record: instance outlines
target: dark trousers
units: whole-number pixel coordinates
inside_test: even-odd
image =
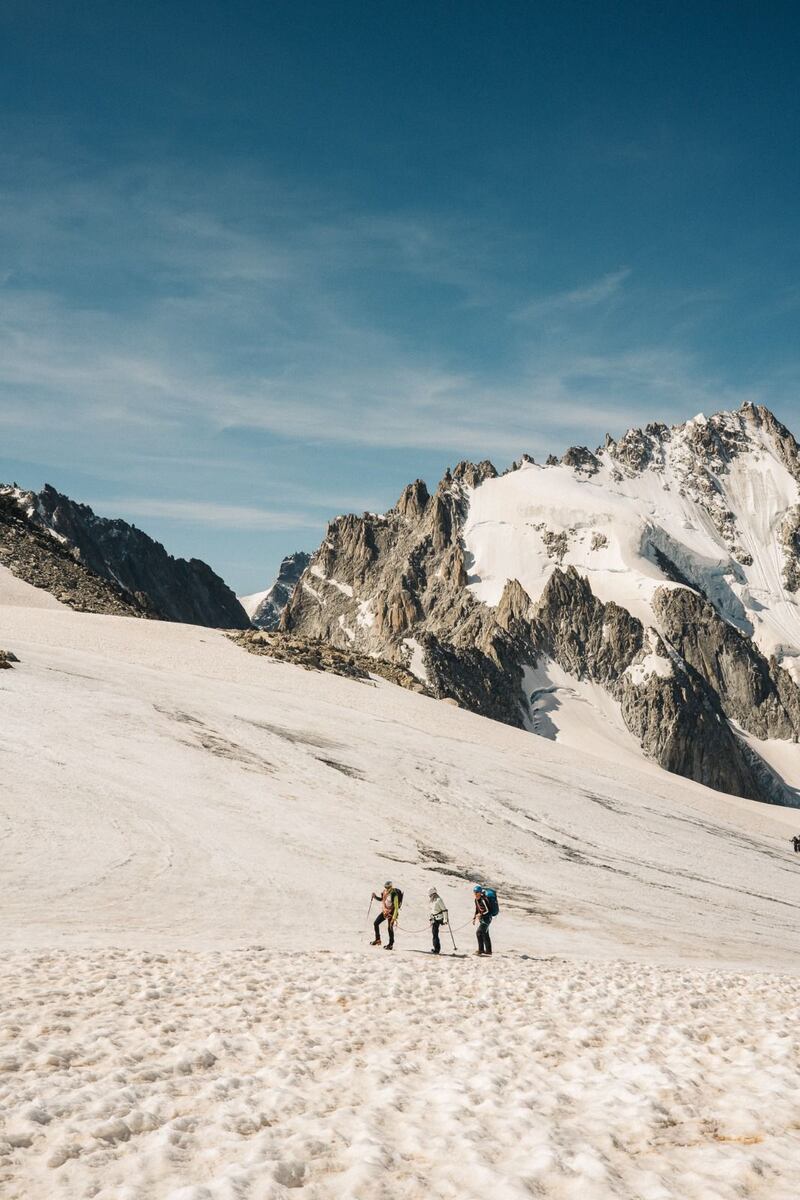
[[[492,955],[492,948],[489,928],[492,918],[488,915],[483,915],[479,921],[477,929],[477,938],[479,951],[485,954]]]
[[[381,912],[376,919],[374,923],[375,937],[376,941],[380,941],[381,937],[380,925],[386,920],[388,924],[388,945],[393,947],[394,941],[394,921],[387,917],[385,913]]]
[[[433,952],[439,954],[441,949],[440,942],[440,933],[442,922],[434,920],[431,923],[432,943]]]

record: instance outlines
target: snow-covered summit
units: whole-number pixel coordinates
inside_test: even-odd
[[[666,584],[688,584],[709,599],[720,614],[794,671],[800,651],[800,624],[797,528],[800,523],[800,453],[793,437],[767,409],[747,404],[737,411],[696,418],[672,428],[658,424],[631,430],[583,459],[574,448],[556,465],[539,466],[531,461],[472,490],[463,535],[468,558],[468,585],[478,599],[497,605],[507,580],[517,579],[533,599],[540,595],[555,566],[573,566],[590,581],[593,591],[603,601],[614,600],[648,625],[657,624],[652,607],[653,592]]]

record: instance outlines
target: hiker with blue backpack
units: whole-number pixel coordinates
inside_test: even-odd
[[[473,925],[478,922],[477,934],[478,948],[474,953],[478,956],[492,956],[492,947],[489,929],[493,917],[499,915],[499,906],[494,889],[484,888],[480,885],[475,885],[473,889],[475,904],[475,911],[473,919]]]

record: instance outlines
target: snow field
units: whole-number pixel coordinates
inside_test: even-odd
[[[370,892],[391,877],[407,894],[399,936],[403,948],[425,946],[427,888],[437,885],[457,925],[472,917],[471,885],[477,877],[498,887],[503,910],[497,945],[533,953],[796,970],[800,964],[800,875],[788,840],[797,830],[797,812],[721,796],[643,762],[612,705],[603,710],[551,671],[530,682],[543,688],[541,731],[555,716],[562,726],[564,743],[518,731],[381,682],[372,684],[319,674],[249,655],[218,632],[171,624],[2,605],[5,577],[0,570],[0,645],[16,651],[21,663],[0,675],[0,827],[3,839],[2,947],[229,948],[263,942],[271,948],[360,950]]]
[[[548,1197],[557,1200],[794,1200],[800,1137],[800,1090],[795,1026],[800,980],[779,976],[543,960],[520,954],[489,961],[364,954],[273,954],[252,948],[238,952],[149,954],[129,951],[64,952],[9,956],[0,986],[0,1192],[8,1200],[248,1200],[396,1200]]]
[[[546,1198],[550,1200],[789,1200],[800,1163],[800,1093],[794,1037],[800,979],[800,862],[788,845],[798,813],[718,795],[640,760],[612,706],[595,712],[594,697],[546,664],[530,680],[543,733],[557,716],[563,742],[515,730],[391,686],[312,673],[247,654],[216,631],[44,607],[0,569],[0,644],[22,660],[0,676],[0,834],[3,850],[3,903],[0,909],[0,1197],[4,1200],[446,1200]],[[477,876],[499,887],[501,906],[492,961],[427,955],[426,897],[433,882],[449,905],[460,949],[473,949],[471,883]],[[369,949],[368,894],[391,877],[406,894],[395,954]]]
[[[800,964],[800,876],[789,844],[797,813],[721,796],[636,759],[611,713],[593,724],[591,703],[560,690],[553,700],[573,712],[572,741],[559,745],[380,682],[373,685],[305,671],[248,654],[216,632],[160,623],[8,607],[0,610],[0,643],[16,651],[22,662],[0,676],[0,825],[3,831],[4,890],[0,916],[0,945],[9,947],[106,946],[209,949],[264,943],[274,947],[360,949],[369,892],[391,877],[407,893],[399,937],[406,948],[425,943],[426,897],[431,883],[439,887],[457,925],[471,917],[471,884],[477,876],[499,887],[503,909],[499,947],[563,955],[792,968]]]

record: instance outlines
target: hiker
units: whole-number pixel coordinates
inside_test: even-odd
[[[430,907],[429,915],[432,937],[432,946],[431,953],[436,955],[440,954],[440,929],[447,922],[448,916],[446,908],[443,901],[435,888],[431,888],[429,892]]]
[[[477,934],[478,948],[475,954],[479,956],[492,956],[492,948],[489,928],[492,918],[488,899],[484,893],[484,889],[478,884],[473,889],[475,904],[475,912],[473,918],[473,925],[478,922]]]
[[[796,853],[800,852],[800,836],[795,835],[792,840],[793,844],[794,852]]]
[[[386,920],[388,931],[388,941],[385,949],[390,950],[394,949],[394,928],[397,921],[402,900],[402,891],[393,887],[392,881],[387,881],[381,894],[372,893],[372,899],[380,901],[382,908],[374,923],[375,940],[370,944],[377,946],[382,944],[380,926]]]

